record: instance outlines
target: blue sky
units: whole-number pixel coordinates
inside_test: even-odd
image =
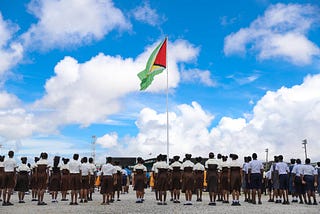
[[[74,152],[90,156],[92,136],[97,136],[97,160],[102,160],[106,155],[117,156],[140,156],[147,158],[166,152],[166,71],[157,76],[151,86],[144,92],[139,92],[139,78],[135,75],[143,69],[150,53],[164,38],[168,37],[169,107],[169,121],[170,156],[188,153],[205,156],[211,151],[224,154],[237,153],[242,156],[257,152],[261,159],[265,159],[265,149],[269,148],[270,156],[283,154],[287,160],[293,157],[304,158],[302,139],[308,139],[308,154],[314,160],[319,160],[320,138],[318,131],[320,110],[320,78],[319,47],[320,5],[318,1],[285,1],[251,0],[243,2],[227,0],[222,3],[215,1],[111,1],[85,0],[81,1],[3,0],[0,4],[0,133],[1,154],[13,148],[19,156],[34,156],[45,150],[52,155],[70,156]]]

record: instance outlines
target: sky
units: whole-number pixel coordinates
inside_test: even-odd
[[[13,148],[17,157],[25,156],[30,157],[38,156],[42,152],[48,152],[50,158],[56,155],[70,158],[74,152],[84,156],[92,156],[92,142],[95,141],[96,161],[101,162],[108,156],[154,158],[158,153],[167,153],[167,124],[169,128],[169,156],[179,155],[183,157],[185,153],[206,157],[210,151],[226,155],[236,152],[241,158],[256,152],[260,160],[265,160],[267,148],[269,161],[275,155],[282,154],[287,162],[292,158],[305,158],[302,140],[307,139],[307,154],[312,162],[320,161],[320,52],[320,3],[316,0],[279,1],[267,0],[253,0],[241,1],[231,0],[217,1],[201,0],[197,1],[185,0],[170,1],[84,0],[1,0],[0,6],[0,152],[4,155]],[[145,68],[147,60],[154,48],[167,37],[168,38],[167,55],[167,69],[156,77],[148,89],[144,91],[139,90],[140,79],[136,75]],[[168,94],[168,107],[165,102]]]

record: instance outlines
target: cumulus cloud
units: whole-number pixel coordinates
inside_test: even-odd
[[[259,17],[251,23],[249,27],[240,29],[238,32],[230,34],[225,38],[224,47],[224,52],[226,55],[237,54],[245,54],[249,50],[250,52],[257,53],[259,59],[263,60],[265,59],[280,58],[297,65],[311,64],[313,57],[320,55],[320,50],[318,46],[307,38],[308,32],[312,29],[315,24],[319,23],[320,19],[319,12],[319,8],[314,6],[309,5],[289,4],[287,5],[279,3],[271,6],[266,10],[263,16]]]
[[[101,145],[102,148],[109,148],[114,147],[118,145],[118,134],[114,132],[113,133],[107,134],[104,135],[104,136],[97,138],[97,139],[96,143]]]
[[[190,70],[186,70],[181,72],[181,77],[182,81],[189,82],[194,82],[198,81],[203,84],[210,87],[216,86],[217,83],[213,80],[212,80],[210,76],[211,74],[209,70],[191,69]]]
[[[193,101],[191,105],[186,104],[178,105],[175,111],[169,111],[169,129],[170,155],[183,155],[186,153],[191,153],[197,155],[207,156],[209,151],[225,154],[236,153],[242,156],[250,155],[254,152],[258,153],[259,159],[265,160],[265,149],[268,148],[270,157],[276,155],[283,154],[287,161],[292,157],[304,159],[304,152],[301,144],[303,139],[308,139],[308,156],[315,161],[320,160],[320,156],[317,152],[320,148],[318,141],[320,137],[318,130],[320,123],[320,97],[319,93],[320,79],[320,75],[307,76],[302,84],[294,86],[290,88],[283,87],[276,91],[268,91],[256,104],[253,108],[252,115],[238,118],[222,117],[216,126],[212,127],[214,120],[214,115],[204,110],[199,103]],[[108,152],[113,155],[120,155],[129,156],[133,154],[141,155],[145,157],[149,157],[151,152],[154,156],[159,153],[166,153],[166,145],[167,141],[166,134],[166,113],[156,111],[150,108],[145,108],[141,110],[136,123],[139,133],[135,136],[117,140],[124,143],[125,146],[117,146],[117,148],[111,148]]]
[[[1,12],[0,13],[0,76],[2,75],[21,60],[23,55],[23,48],[21,44],[12,40],[13,34],[17,31],[18,27],[10,22],[3,19]]]
[[[63,48],[74,45],[77,45],[90,42],[93,40],[100,40],[111,31],[115,29],[123,30],[127,30],[131,28],[131,24],[126,19],[124,15],[120,9],[116,8],[111,0],[106,0],[102,1],[96,0],[83,0],[80,2],[76,0],[63,1],[53,0],[32,0],[28,7],[29,11],[38,18],[38,23],[31,25],[30,29],[22,36],[26,45],[34,45],[38,48],[45,49],[58,47],[59,48]]]
[[[45,87],[46,93],[44,97],[35,102],[34,109],[48,109],[47,114],[52,122],[56,122],[56,125],[75,124],[80,124],[84,126],[105,121],[106,117],[120,111],[121,109],[121,99],[130,93],[138,91],[140,81],[136,74],[145,67],[146,60],[158,42],[147,48],[145,52],[140,55],[135,59],[129,58],[125,59],[119,56],[113,56],[105,55],[101,53],[84,63],[80,63],[75,59],[71,57],[66,57],[57,64],[54,69],[55,75],[47,81]],[[170,68],[169,88],[175,88],[180,81],[180,77],[177,64],[183,62],[188,62],[196,57],[198,53],[198,48],[194,47],[189,43],[183,40],[179,40],[168,44],[168,48],[172,54],[168,60]],[[154,82],[146,91],[155,92],[164,91],[166,88],[166,74],[156,75]]]
[[[145,2],[143,6],[139,6],[132,11],[133,16],[136,20],[147,23],[148,24],[152,26],[156,26],[163,23],[164,19],[164,17],[160,17],[157,12],[156,10],[151,8],[149,3]]]

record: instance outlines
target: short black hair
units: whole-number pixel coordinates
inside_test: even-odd
[[[11,159],[14,155],[14,151],[11,150],[8,152],[8,155]]]

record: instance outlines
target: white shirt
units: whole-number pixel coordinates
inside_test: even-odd
[[[14,172],[14,170],[17,166],[16,161],[12,158],[6,158],[3,164],[4,164],[4,171],[7,172]]]
[[[60,170],[67,169],[69,172],[69,163],[65,164],[62,164],[60,168]]]
[[[248,174],[249,170],[249,163],[244,163],[243,168],[243,172],[244,170],[245,174]]]
[[[95,164],[91,163],[89,163],[90,174],[93,175],[94,175],[95,171],[96,173],[96,168]]]
[[[222,163],[218,160],[213,158],[208,159],[205,163],[205,168],[208,169],[208,166],[211,165],[217,165],[217,169],[220,170],[221,170],[221,164],[219,163]]]
[[[37,161],[36,166],[37,167],[39,165],[48,165],[48,160],[47,159],[43,159],[41,157],[39,161]]]
[[[225,162],[221,162],[221,169],[227,167],[225,168],[230,168],[229,164],[226,160]]]
[[[155,162],[152,167],[151,171],[152,171],[156,173],[157,167],[160,162],[158,161],[159,162]]]
[[[301,174],[304,175],[316,175],[318,174],[314,167],[313,166],[309,164],[304,164],[306,165],[302,165],[301,170]]]
[[[196,163],[193,168],[194,172],[196,170],[200,171],[204,171],[205,169],[204,165],[203,165],[200,163]]]
[[[115,173],[117,172],[116,169],[112,164],[108,163],[106,164],[104,164],[101,169],[101,173],[102,172],[104,176],[109,175],[117,174]]]
[[[28,164],[22,164],[17,168],[17,172],[25,171],[30,172],[30,168],[26,165]]]
[[[249,169],[251,169],[251,174],[257,173],[261,173],[261,169],[263,169],[263,165],[261,161],[257,160],[252,160],[249,164]]]
[[[276,163],[275,171],[276,170],[277,170],[279,174],[280,175],[287,174],[289,172],[289,168],[287,164],[288,163],[283,162],[280,162]]]
[[[240,167],[241,169],[241,164],[237,161],[239,160],[231,160],[229,164],[229,167]]]
[[[86,176],[90,174],[90,167],[88,163],[82,163],[80,167],[81,173],[82,176]]]
[[[266,175],[265,175],[268,180],[271,180],[272,178],[271,174],[271,170],[270,170],[266,172]]]
[[[117,173],[122,171],[122,168],[121,167],[117,165],[118,166],[114,166],[117,172]]]
[[[121,172],[123,173],[121,174],[127,176],[128,174],[128,172],[124,169],[123,168]]]
[[[80,173],[81,167],[81,162],[77,160],[72,159],[72,160],[69,161],[69,170],[71,174],[75,174]]]
[[[133,169],[134,172],[136,172],[136,170],[143,170],[145,173],[147,170],[147,169],[143,164],[139,164],[139,163],[135,165]]]
[[[4,166],[4,162],[0,162],[0,168],[3,168]]]
[[[181,170],[184,170],[184,168],[189,167],[193,168],[194,166],[194,162],[193,164],[190,160],[186,160],[186,161],[182,163],[181,168]]]
[[[173,170],[174,167],[182,168],[181,167],[182,164],[178,161],[176,161],[172,163],[169,167],[170,170]]]
[[[155,168],[155,173],[158,173],[159,169],[168,169],[169,167],[169,165],[164,161],[160,161],[161,162],[158,162],[156,170]]]

